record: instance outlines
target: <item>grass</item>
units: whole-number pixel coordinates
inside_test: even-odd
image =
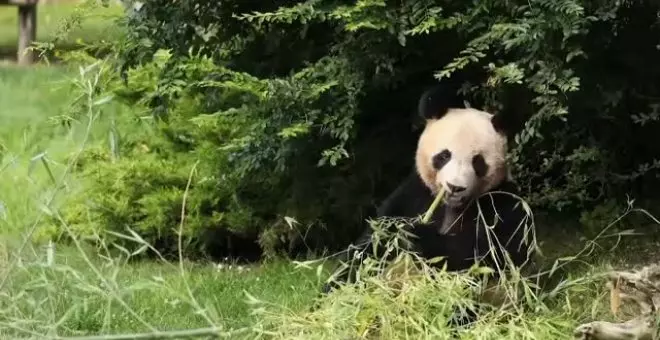
[[[122,261],[99,258],[94,250],[85,250],[90,262],[83,261],[81,253],[76,249],[65,247],[57,252],[54,266],[44,266],[45,258],[39,255],[33,256],[14,273],[10,286],[4,292],[15,299],[11,307],[5,306],[3,313],[21,317],[11,322],[0,322],[4,329],[28,329],[45,335],[49,326],[62,322],[59,327],[61,333],[72,335],[82,332],[88,334],[101,334],[143,332],[152,329],[166,330],[210,327],[210,321],[215,325],[230,328],[246,327],[257,322],[247,303],[246,292],[256,296],[265,295],[271,302],[290,306],[295,309],[309,305],[318,282],[314,271],[294,268],[290,262],[278,261],[259,267],[225,265],[222,269],[213,264],[184,264],[185,275],[181,275],[177,263],[142,262],[129,264]],[[190,286],[194,301],[187,293],[186,283]],[[21,294],[28,294],[21,299]]]
[[[46,118],[67,113],[70,99],[66,94],[65,72],[63,68],[36,66],[34,70],[26,71],[21,68],[7,66],[0,68],[0,100],[3,104],[1,115],[4,124],[0,124],[0,148],[12,151],[17,154],[28,154],[48,146],[49,143],[57,142],[52,138],[56,131]]]
[[[69,100],[66,95],[66,88],[57,88],[57,81],[63,81],[64,70],[60,68],[37,67],[27,72],[19,68],[9,66],[0,68],[0,100],[3,104],[0,110],[0,173],[5,180],[0,183],[0,202],[4,207],[3,219],[0,219],[2,230],[10,233],[25,227],[24,223],[34,208],[34,200],[48,183],[45,174],[39,169],[33,174],[30,159],[45,151],[54,159],[61,158],[72,146],[72,141],[66,137],[54,138],[58,130],[47,118],[63,114],[67,109]]]

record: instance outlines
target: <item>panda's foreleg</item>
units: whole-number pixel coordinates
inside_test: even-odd
[[[448,272],[457,272],[465,270],[471,267],[474,262],[474,250],[476,245],[474,236],[469,232],[459,232],[455,234],[440,234],[438,231],[438,225],[442,225],[443,221],[436,221],[425,225],[417,225],[414,229],[413,234],[416,240],[415,245],[415,251],[421,257],[427,260],[432,260],[436,258],[442,258],[442,261],[434,261],[428,265],[439,270],[444,266]],[[447,321],[447,327],[453,329],[469,327],[478,320],[479,316],[483,311],[481,304],[478,303],[462,309],[460,306],[453,306],[451,315]]]

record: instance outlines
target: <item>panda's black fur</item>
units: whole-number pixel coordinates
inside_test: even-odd
[[[444,257],[445,261],[434,264],[439,267],[445,265],[448,271],[457,271],[467,269],[473,265],[475,256],[481,259],[480,264],[489,266],[496,269],[484,229],[483,220],[492,225],[496,219],[498,225],[490,232],[491,240],[494,236],[508,253],[514,265],[521,266],[529,257],[528,247],[523,240],[526,236],[527,215],[523,209],[520,201],[512,195],[518,196],[518,187],[507,177],[487,192],[506,192],[503,193],[484,194],[467,206],[460,220],[461,226],[456,225],[449,234],[438,233],[448,206],[442,205],[437,207],[429,225],[418,224],[408,230],[415,236],[413,249],[424,258]],[[413,171],[384,201],[378,209],[375,217],[402,217],[415,218],[425,213],[434,199],[432,192],[421,179],[417,171]],[[424,119],[439,119],[452,109],[464,107],[462,98],[453,91],[444,86],[436,86],[423,94],[419,100],[418,111]],[[355,269],[368,253],[372,252],[372,229],[368,226],[366,230],[342,256],[344,261],[349,263],[349,268],[331,282],[324,284],[323,292],[327,293],[339,283],[353,280]],[[507,127],[501,115],[494,115],[491,121],[496,131],[506,132]],[[501,247],[495,247],[495,256],[500,267],[505,263]],[[480,228],[475,234],[479,209],[483,217],[479,224]],[[356,251],[361,255],[353,259]]]

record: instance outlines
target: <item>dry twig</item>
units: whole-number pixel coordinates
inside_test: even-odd
[[[603,321],[596,321],[580,325],[574,330],[574,337],[583,340],[658,340],[658,330],[656,326],[656,320],[660,299],[660,265],[655,264],[634,272],[611,272],[608,276],[608,286],[612,291],[612,309],[615,314],[621,301],[633,301],[641,308],[641,315],[631,320],[621,323],[615,323]]]

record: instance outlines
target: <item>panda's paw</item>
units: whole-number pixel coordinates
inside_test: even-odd
[[[456,309],[453,313],[448,323],[451,328],[468,328],[476,321],[478,317],[478,313],[476,311],[469,309],[463,311]]]
[[[336,284],[332,284],[331,282],[327,282],[325,283],[324,283],[320,290],[320,292],[312,305],[309,310],[309,312],[313,312],[317,310],[319,308],[320,304],[320,300],[331,292],[336,288]]]
[[[327,283],[324,283],[321,289],[321,293],[324,295],[326,295],[330,293],[335,287],[336,285],[333,284],[329,282],[325,282]]]

